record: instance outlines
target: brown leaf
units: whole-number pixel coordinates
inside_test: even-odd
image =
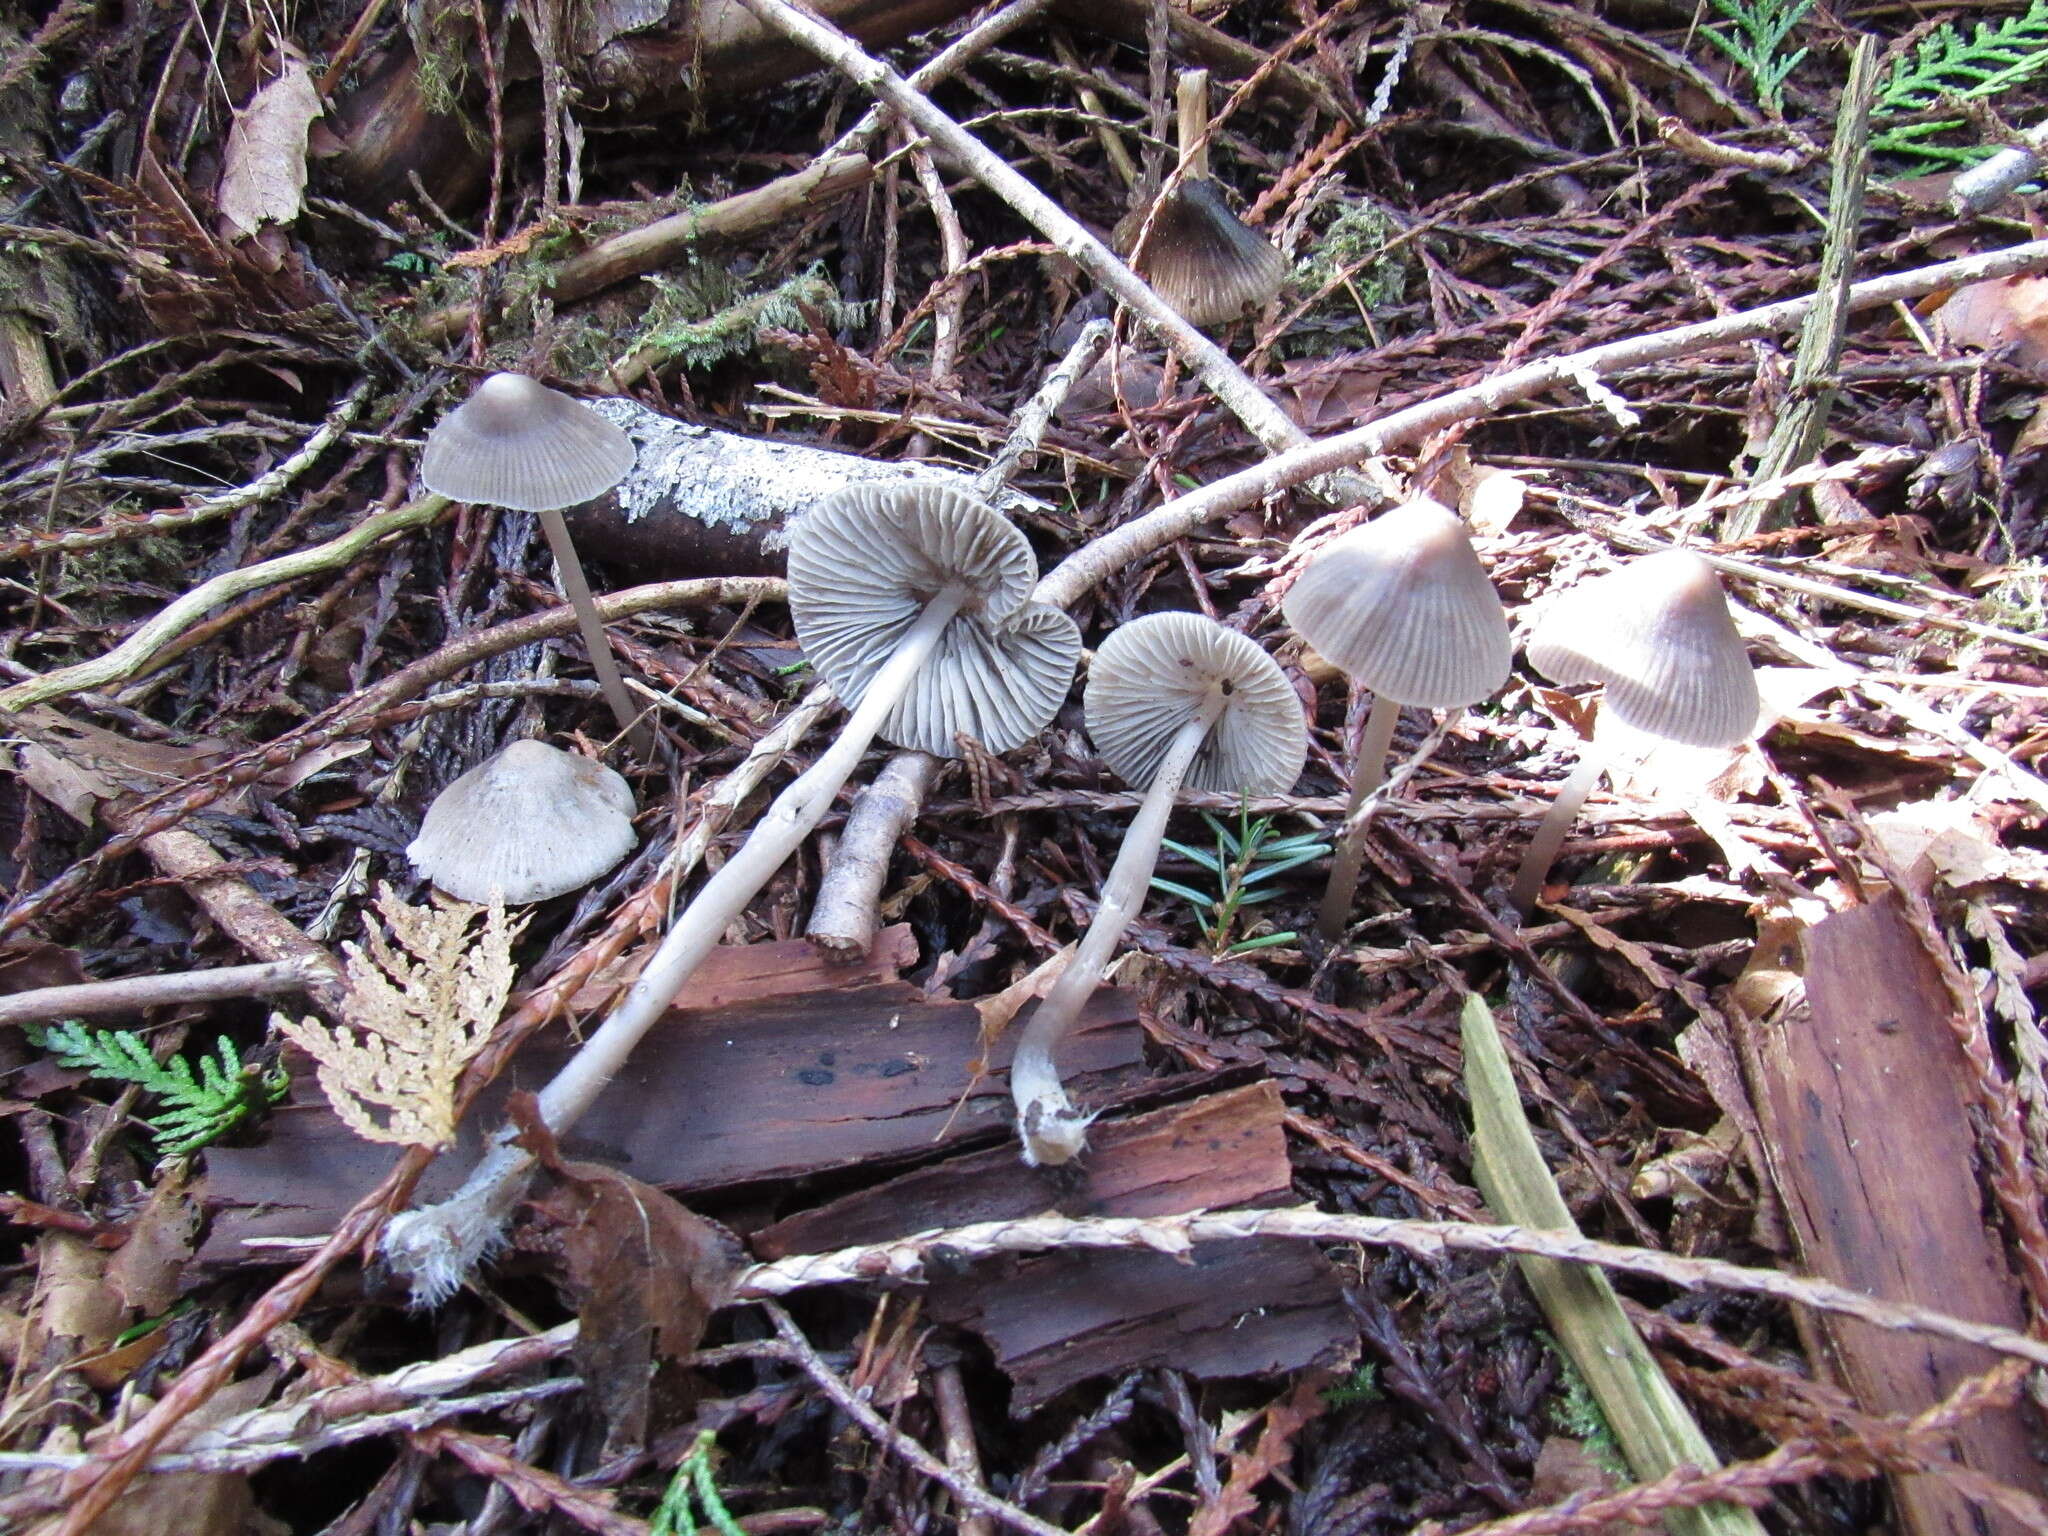
[[[608,1421],[607,1458],[644,1446],[651,1424],[678,1416],[693,1395],[687,1376],[675,1367],[695,1351],[713,1311],[728,1301],[745,1254],[737,1238],[719,1224],[697,1216],[662,1191],[601,1165],[563,1161],[531,1095],[518,1094],[507,1105],[524,1145],[543,1167],[528,1205],[535,1222],[521,1233],[521,1246],[545,1250],[561,1260],[564,1284],[581,1321],[574,1358]]]
[[[2048,368],[2048,277],[2023,276],[1971,284],[1955,291],[1936,313],[1935,319],[1951,339],[1960,344],[1990,351],[2011,347],[2011,359],[2018,367],[2037,372]]]
[[[254,237],[265,222],[289,223],[301,213],[307,177],[307,148],[310,125],[325,110],[304,62],[290,59],[278,77],[258,91],[245,109],[238,113],[229,134],[216,202],[220,215],[233,234]]]
[[[174,1173],[163,1178],[130,1228],[128,1240],[107,1264],[106,1278],[128,1308],[147,1317],[162,1313],[177,1298],[184,1268],[191,1257],[201,1215],[183,1176]]]
[[[1188,1528],[1188,1536],[1222,1536],[1239,1518],[1257,1511],[1261,1504],[1255,1490],[1263,1481],[1284,1469],[1292,1456],[1294,1440],[1305,1426],[1325,1410],[1321,1392],[1326,1380],[1323,1372],[1311,1371],[1302,1374],[1288,1395],[1270,1405],[1258,1439],[1249,1450],[1231,1453],[1229,1477],[1218,1498],[1197,1511]]]
[[[1599,1495],[1614,1491],[1618,1480],[1591,1455],[1582,1442],[1562,1436],[1552,1436],[1544,1442],[1533,1472],[1530,1494],[1531,1502],[1540,1506],[1557,1504],[1577,1495]],[[1585,1536],[1632,1536],[1644,1529],[1616,1519],[1589,1527]]]

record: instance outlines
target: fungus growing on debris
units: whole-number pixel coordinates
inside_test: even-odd
[[[1559,685],[1606,684],[1603,709],[1623,726],[1662,741],[1703,748],[1734,746],[1757,733],[1762,707],[1754,671],[1712,566],[1691,551],[1672,550],[1635,561],[1574,587],[1540,613],[1526,648],[1531,665]],[[1609,762],[1609,752],[1590,745],[1540,824],[1515,878],[1510,898],[1519,915],[1527,917],[1572,822]]]
[[[1278,665],[1254,642],[1195,613],[1173,612],[1143,616],[1114,630],[1095,654],[1084,696],[1088,730],[1103,758],[1124,781],[1147,788],[1106,880],[1097,913],[1064,970],[1025,1023],[1011,1070],[1011,1089],[1027,1164],[1063,1165],[1082,1150],[1091,1116],[1075,1108],[1063,1089],[1054,1055],[1099,984],[1125,930],[1141,906],[1151,880],[1174,799],[1184,783],[1196,789],[1233,794],[1278,793],[1294,784],[1306,752],[1306,727],[1300,702]]]
[[[1247,226],[1231,209],[1210,173],[1208,150],[1207,70],[1183,71],[1177,83],[1178,131],[1182,178],[1153,212],[1150,229],[1133,255],[1133,264],[1168,304],[1196,326],[1219,326],[1272,299],[1289,273],[1287,261],[1264,236]]]
[[[438,888],[463,901],[488,902],[494,894],[510,905],[542,901],[589,884],[615,867],[635,846],[633,794],[618,773],[589,759],[534,740],[520,740],[455,779],[435,798],[406,854],[415,869]]]
[[[1281,602],[1287,620],[1312,647],[1375,697],[1356,761],[1345,824],[1318,916],[1317,931],[1326,942],[1340,939],[1348,919],[1364,853],[1365,829],[1355,818],[1368,796],[1384,781],[1387,755],[1402,707],[1461,708],[1481,701],[1502,687],[1511,668],[1512,646],[1506,613],[1458,515],[1426,497],[1399,506],[1325,546],[1303,570]]]
[[[1047,725],[1066,695],[1080,651],[1079,631],[1064,613],[1030,601],[1037,563],[1023,535],[982,502],[950,487],[906,483],[850,487],[820,503],[793,529],[789,557],[790,606],[807,657],[852,709],[837,740],[771,804],[741,846],[680,914],[624,1000],[539,1095],[540,1117],[559,1135],[579,1118],[732,922],[816,826],[875,737],[941,756],[958,756],[957,734],[970,735],[995,752],[1019,746]],[[437,1207],[406,1213],[387,1228],[384,1253],[424,1302],[439,1300],[493,1244],[523,1182],[526,1154],[502,1137],[456,1195]]]
[[[619,671],[561,510],[594,499],[622,481],[634,465],[636,450],[621,429],[573,399],[518,373],[497,373],[485,379],[463,404],[443,418],[429,435],[421,461],[421,477],[428,489],[448,499],[538,513],[601,688],[622,732],[635,731],[638,715]]]

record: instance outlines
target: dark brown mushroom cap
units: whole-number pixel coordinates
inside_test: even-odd
[[[1405,705],[1445,708],[1468,706],[1490,696],[1505,683],[1511,666],[1512,645],[1506,613],[1459,516],[1434,501],[1419,498],[1394,509],[1323,547],[1298,577],[1281,603],[1289,623],[1322,655],[1369,690]]]
[[[1112,631],[1096,653],[1083,696],[1088,731],[1099,752],[1121,779],[1140,788],[1149,786],[1174,737],[1219,689],[1227,701],[1184,781],[1189,788],[1229,794],[1280,793],[1291,787],[1300,773],[1306,750],[1306,725],[1301,701],[1277,664],[1253,641],[1197,613],[1169,612],[1144,615]]]
[[[571,398],[520,374],[500,373],[485,379],[465,402],[443,418],[429,435],[421,462],[421,478],[428,489],[449,499],[526,511],[548,511],[578,505],[604,493],[623,480],[635,462],[634,444],[620,428]]]
[[[1132,263],[1170,306],[1196,326],[1215,326],[1234,320],[1247,310],[1265,304],[1278,292],[1289,271],[1286,258],[1262,235],[1245,224],[1230,208],[1214,180],[1190,176],[1164,199]]]
[[[956,735],[965,733],[992,751],[1007,751],[1040,733],[1064,700],[1081,650],[1078,630],[1063,612],[1028,601],[1038,568],[1025,538],[999,514],[970,494],[930,484],[854,485],[826,499],[797,523],[791,534],[788,559],[789,599],[797,634],[808,659],[852,708],[934,596],[957,586],[970,594],[904,698],[886,718],[879,733],[894,744],[942,757],[959,756]]]
[[[587,758],[532,740],[522,739],[451,782],[430,805],[418,834],[405,851],[414,868],[434,885],[463,901],[486,902],[496,893],[509,905],[541,901],[591,883],[617,865],[635,846],[633,793],[621,775]]]
[[[1621,723],[1657,737],[1695,747],[1729,747],[1752,737],[1760,726],[1761,704],[1754,671],[1712,566],[1691,551],[1673,550],[1637,560],[1573,587],[1541,612],[1526,646],[1530,662],[1546,677],[1559,684],[1605,683],[1607,708]]]

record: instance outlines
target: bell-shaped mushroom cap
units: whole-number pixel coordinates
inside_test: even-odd
[[[549,511],[583,504],[617,485],[634,466],[636,450],[624,431],[575,400],[523,375],[499,372],[484,380],[466,402],[441,419],[428,437],[421,463],[421,477],[428,489],[449,499],[526,511]]]
[[[1102,757],[1123,780],[1139,788],[1149,786],[1176,733],[1221,689],[1227,702],[1184,781],[1189,788],[1229,794],[1280,793],[1294,785],[1306,754],[1306,727],[1302,703],[1278,665],[1255,642],[1196,613],[1168,612],[1142,616],[1117,628],[1096,651],[1084,694],[1087,729]]]
[[[1366,688],[1402,704],[1439,708],[1464,707],[1490,696],[1505,683],[1511,666],[1512,646],[1506,613],[1459,517],[1433,500],[1415,499],[1328,544],[1308,563],[1282,601],[1288,621],[1318,652]]]
[[[851,708],[932,599],[952,587],[969,595],[908,692],[880,727],[880,735],[896,745],[948,758],[960,755],[956,734],[965,733],[992,751],[1007,751],[1040,733],[1065,699],[1080,652],[1080,633],[1064,612],[1028,601],[1038,568],[1025,538],[998,513],[965,492],[924,482],[850,486],[808,511],[791,531],[788,558],[789,600],[797,634],[807,657]]]
[[[1229,207],[1215,181],[1191,176],[1164,200],[1133,263],[1167,303],[1194,325],[1213,326],[1234,320],[1247,309],[1263,305],[1278,292],[1289,271],[1286,258],[1262,235],[1245,224]]]
[[[616,866],[635,846],[633,793],[621,775],[596,762],[533,740],[520,740],[451,782],[429,806],[419,833],[405,851],[416,870],[442,890],[464,901],[487,902],[494,892],[510,905],[544,900],[592,882]]]
[[[1688,551],[1674,550],[1630,562],[1617,570],[1573,587],[1540,613],[1526,647],[1529,659],[1539,672],[1557,684],[1605,683],[1607,707],[1622,723],[1663,739],[1697,747],[1728,747],[1754,736],[1760,724],[1761,702],[1754,672],[1712,566]]]

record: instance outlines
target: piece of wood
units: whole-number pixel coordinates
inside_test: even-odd
[[[1986,1219],[1969,1120],[1966,1061],[1949,1025],[1950,1001],[1932,962],[1891,900],[1886,898],[1831,915],[1808,929],[1803,942],[1805,990],[1763,1019],[1745,1017],[1741,1043],[1775,1182],[1808,1271],[1884,1299],[1926,1305],[1969,1320],[2019,1328],[2026,1322],[2017,1282]],[[1822,1322],[1844,1383],[1869,1413],[1914,1414],[1932,1405],[1968,1376],[1992,1367],[1997,1357],[1974,1346],[1832,1318]],[[2038,1425],[2024,1406],[1976,1415],[1957,1427],[1956,1459],[1985,1475],[2026,1489],[2041,1486]],[[1972,1536],[2020,1532],[2019,1523],[1970,1503],[1940,1478],[1920,1475],[1892,1479],[1903,1527],[1915,1536]]]
[[[638,450],[634,467],[615,488],[568,513],[570,530],[590,559],[639,573],[746,574],[783,572],[791,526],[824,498],[854,484],[946,486],[973,493],[1013,518],[1041,507],[1032,497],[1004,488],[983,496],[969,476],[941,465],[875,460],[799,442],[729,433],[665,416],[631,399],[615,398],[593,402],[593,409],[628,433]]]
[[[1013,1409],[1022,1413],[1081,1380],[1164,1363],[1205,1378],[1262,1375],[1347,1360],[1357,1335],[1330,1265],[1310,1246],[1262,1241],[1197,1246],[1187,1263],[1156,1253],[1069,1253],[982,1262],[962,1276],[934,1275],[928,1302],[933,1315],[983,1334],[1014,1384]],[[1051,1208],[1076,1215],[1153,1216],[1203,1209],[1284,1204],[1293,1199],[1278,1085],[1261,1082],[1123,1120],[1098,1121],[1077,1174],[1025,1167],[1013,1145],[957,1156],[786,1219],[755,1235],[751,1247],[765,1259],[878,1241],[929,1228],[1032,1216]]]
[[[611,1164],[645,1182],[694,1194],[804,1176],[872,1161],[901,1161],[971,1137],[1008,1133],[1007,1043],[999,1045],[991,1073],[976,1078],[977,1017],[972,1003],[932,1000],[898,980],[845,989],[804,940],[745,947],[705,965],[707,1006],[673,1010],[645,1040],[562,1147],[567,1156]],[[320,1103],[288,1104],[272,1115],[260,1146],[210,1148],[204,1198],[215,1219],[200,1261],[222,1263],[248,1259],[245,1240],[320,1235],[389,1167],[390,1150],[359,1141]],[[421,1204],[452,1192],[478,1154],[482,1129],[497,1126],[506,1094],[545,1083],[572,1049],[559,1031],[529,1044],[465,1122],[457,1147],[438,1159],[420,1183]],[[1065,1058],[1094,1096],[1143,1076],[1142,1041],[1130,992],[1105,992]],[[771,995],[799,975],[816,984],[803,992]]]

